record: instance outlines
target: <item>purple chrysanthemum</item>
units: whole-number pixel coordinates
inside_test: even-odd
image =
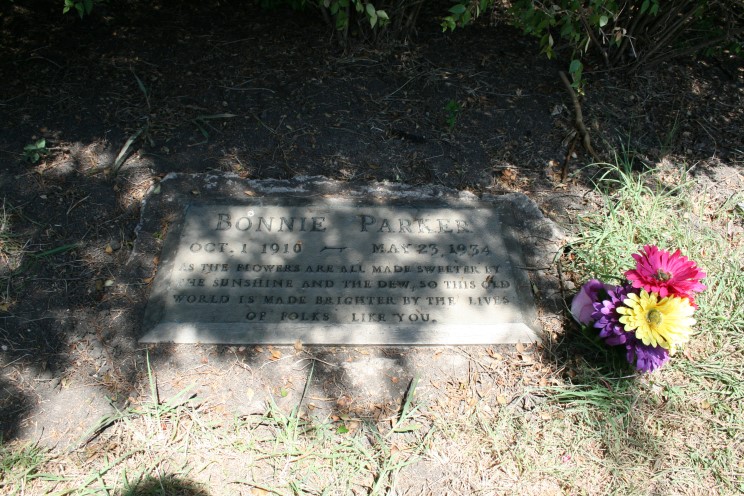
[[[635,366],[637,370],[644,372],[651,372],[657,369],[669,360],[669,351],[659,346],[645,345],[633,335],[631,340],[626,345],[626,357],[629,363]]]
[[[616,311],[617,307],[622,305],[628,294],[633,289],[628,285],[624,286],[617,286],[607,291],[607,299],[594,303],[594,311],[591,316],[594,323],[594,327],[600,330],[599,337],[603,339],[607,345],[614,346],[624,344],[628,342],[629,337],[634,337],[634,334],[626,332],[623,324],[618,320],[623,316]]]

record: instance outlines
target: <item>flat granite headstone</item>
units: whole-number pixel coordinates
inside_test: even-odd
[[[405,205],[389,205],[311,198],[295,199],[286,195],[242,199],[228,203],[194,201],[183,207],[183,214],[169,227],[145,315],[143,342],[248,344],[252,343],[342,345],[388,345],[481,344],[535,341],[537,337],[536,310],[516,228],[520,226],[518,205],[477,203],[464,206],[435,205],[430,202],[407,201]]]

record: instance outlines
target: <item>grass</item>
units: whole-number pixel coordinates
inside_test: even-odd
[[[168,400],[161,399],[155,374],[148,368],[149,390],[144,401],[100,420],[76,448],[68,452],[46,451],[30,446],[0,445],[0,492],[11,494],[207,495],[382,494],[735,494],[744,492],[744,312],[740,296],[744,291],[744,243],[727,228],[742,219],[735,206],[743,200],[741,193],[723,200],[701,188],[683,168],[633,172],[628,163],[606,168],[595,187],[603,207],[578,217],[573,242],[562,260],[563,272],[579,282],[595,276],[610,281],[633,263],[629,255],[646,243],[680,249],[705,269],[708,288],[698,299],[696,335],[685,350],[654,374],[636,375],[619,356],[573,328],[569,320],[560,342],[545,347],[532,363],[518,363],[519,352],[508,356],[492,354],[483,361],[471,357],[473,373],[439,389],[439,394],[422,401],[416,394],[417,386],[430,378],[414,378],[395,416],[379,419],[320,414],[304,404],[305,395],[288,411],[269,401],[263,414],[234,417],[194,396],[188,387]],[[547,381],[529,381],[528,370],[539,371]]]
[[[48,460],[48,453],[37,447],[27,444],[22,446],[12,447],[3,446],[1,438],[0,441],[0,489],[6,490],[8,494],[18,494],[23,492],[26,486],[39,476],[39,467]]]
[[[585,278],[595,276],[608,281],[632,265],[630,255],[646,242],[673,250],[678,248],[707,271],[707,289],[698,299],[696,335],[683,354],[678,354],[659,374],[631,379],[620,388],[636,390],[632,408],[622,415],[631,421],[620,440],[628,444],[644,432],[633,432],[633,422],[643,421],[643,429],[648,433],[662,432],[657,449],[664,455],[663,462],[654,461],[664,469],[667,487],[671,493],[705,492],[712,486],[722,493],[744,490],[744,471],[741,460],[744,423],[742,396],[744,392],[744,311],[741,301],[744,285],[742,239],[731,235],[728,226],[741,220],[734,206],[743,199],[742,192],[718,202],[712,192],[698,188],[683,168],[673,171],[662,171],[632,172],[629,163],[609,168],[597,184],[605,206],[602,211],[587,214],[579,218],[578,240],[573,244],[567,268]],[[584,385],[586,391],[595,396],[598,384],[589,382]],[[607,398],[590,408],[596,412],[607,402]],[[557,400],[567,393],[561,392],[554,395]]]

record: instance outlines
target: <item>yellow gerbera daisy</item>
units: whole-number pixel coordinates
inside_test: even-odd
[[[622,316],[618,319],[624,326],[626,331],[635,333],[636,338],[642,341],[644,345],[660,346],[674,353],[676,346],[688,341],[692,331],[691,327],[696,321],[692,317],[694,310],[688,299],[674,296],[669,296],[659,300],[657,293],[651,293],[641,290],[639,294],[630,294],[623,302],[623,306],[618,306],[616,310]]]

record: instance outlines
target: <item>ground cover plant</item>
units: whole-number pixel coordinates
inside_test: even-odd
[[[568,44],[548,61],[538,40],[526,37],[497,11],[473,21],[466,29],[443,33],[441,23],[452,3],[422,3],[412,35],[386,44],[340,46],[324,20],[288,9],[283,16],[245,2],[200,2],[98,3],[80,20],[76,1],[66,17],[59,1],[0,2],[0,197],[0,492],[11,494],[693,494],[738,494],[744,492],[742,456],[742,289],[744,74],[741,59],[731,50],[661,61],[653,70],[607,70],[593,44],[574,103],[559,75],[572,61]],[[338,184],[423,185],[475,195],[525,194],[564,232],[553,262],[531,270],[545,341],[511,346],[410,349],[322,349],[303,346],[142,346],[136,343],[152,271],[124,277],[135,243],[142,202],[170,173],[193,174],[195,198],[199,179],[220,173],[251,181],[320,175]],[[613,282],[636,262],[629,256],[648,244],[681,250],[706,272],[691,338],[660,370],[642,375],[570,317],[570,300],[589,277]],[[597,156],[575,144],[577,102]],[[365,8],[351,25],[372,27]],[[553,280],[558,293],[540,284],[541,278]],[[161,241],[169,226],[164,224],[153,242]]]

